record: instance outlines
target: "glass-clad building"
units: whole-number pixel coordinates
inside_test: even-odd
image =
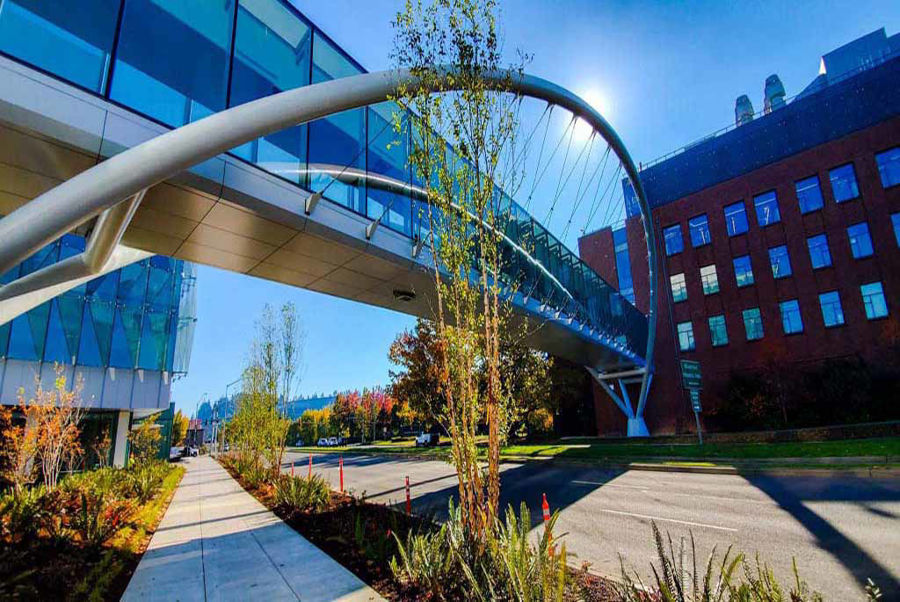
[[[170,390],[173,379],[185,374],[188,369],[195,322],[195,265],[183,261],[161,256],[152,256],[73,287],[0,326],[0,401],[7,405],[19,404],[20,390],[24,389],[26,400],[32,394],[37,378],[52,383],[57,369],[62,369],[69,387],[81,386],[81,403],[91,411],[87,421],[93,430],[100,428],[111,429],[111,439],[118,443],[112,454],[121,464],[125,451],[125,434],[132,421],[161,412],[164,417],[170,414]],[[1,285],[84,251],[86,239],[74,234],[66,234],[2,276]]]
[[[190,0],[82,0],[77,10],[62,0],[4,0],[0,5],[0,52],[171,128],[177,127],[219,111],[281,91],[365,72],[363,68],[285,0]],[[414,239],[427,227],[419,202],[404,195],[367,186],[364,178],[354,182],[336,181],[327,166],[347,167],[413,184],[407,157],[415,131],[407,114],[400,136],[393,127],[394,104],[384,103],[341,113],[278,132],[232,149],[231,154],[310,191],[323,192],[324,198]],[[511,255],[505,280],[528,297],[606,333],[609,345],[621,345],[627,353],[642,357],[647,339],[646,318],[525,211],[509,200],[506,234],[534,256],[548,272],[521,257]],[[135,364],[155,358],[135,356]],[[116,351],[115,360],[127,359]]]

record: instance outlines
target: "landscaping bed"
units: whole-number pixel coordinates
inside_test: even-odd
[[[57,489],[49,493],[38,487],[18,494],[8,493],[0,500],[0,599],[83,600],[112,600],[121,598],[184,473],[183,467],[160,463],[150,467],[123,469],[106,468],[65,478]]]
[[[386,598],[397,601],[407,601],[437,599],[432,593],[405,583],[395,575],[390,562],[399,553],[396,537],[406,542],[410,534],[436,533],[441,526],[429,516],[409,515],[394,507],[369,502],[344,493],[329,491],[327,501],[320,507],[313,510],[301,510],[279,502],[276,487],[269,482],[254,475],[248,478],[238,470],[233,461],[226,458],[221,464],[241,486],[286,523]],[[578,570],[570,568],[564,599],[603,602],[621,600],[616,594],[613,582],[589,572],[587,565]],[[283,479],[294,479],[305,481],[306,477],[290,477],[282,474]]]

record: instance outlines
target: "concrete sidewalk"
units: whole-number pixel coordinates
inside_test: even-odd
[[[334,600],[357,601],[383,600],[378,594],[355,576],[284,523],[242,488],[215,460],[205,456],[184,460],[187,471],[124,594],[123,600],[201,601],[212,600]]]

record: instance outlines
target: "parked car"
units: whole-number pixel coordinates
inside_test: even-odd
[[[329,439],[323,437],[318,440],[317,445],[319,447],[326,447],[330,446]]]
[[[341,442],[338,437],[329,437],[328,440],[328,445],[331,446],[336,446],[340,445]]]
[[[415,447],[424,447],[437,446],[439,442],[439,434],[435,433],[422,433],[416,437],[415,442]]]
[[[185,446],[182,450],[182,456],[189,457],[195,457],[199,456],[199,448],[192,446]]]
[[[297,447],[303,447],[304,445],[304,440],[302,439],[297,439],[294,445]]]

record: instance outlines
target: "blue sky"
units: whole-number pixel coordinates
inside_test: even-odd
[[[758,111],[762,106],[763,82],[768,75],[778,73],[791,97],[816,76],[820,55],[880,27],[895,34],[900,24],[900,2],[892,1],[691,2],[580,0],[507,0],[502,3],[504,45],[511,58],[518,47],[534,55],[527,70],[577,92],[601,110],[621,136],[636,161],[648,161],[733,122],[733,99],[747,93]],[[304,321],[307,339],[301,392],[305,394],[388,383],[387,349],[396,334],[413,323],[412,319],[392,312],[241,275],[201,266],[198,275],[198,320],[189,375],[175,383],[172,396],[179,408],[192,412],[204,393],[215,399],[224,393],[225,385],[239,376],[256,317],[266,302],[277,305],[289,300],[296,302]],[[391,20],[402,2],[394,0],[292,0],[297,7],[370,71],[390,68]],[[550,230],[557,233],[562,225],[550,223]]]

